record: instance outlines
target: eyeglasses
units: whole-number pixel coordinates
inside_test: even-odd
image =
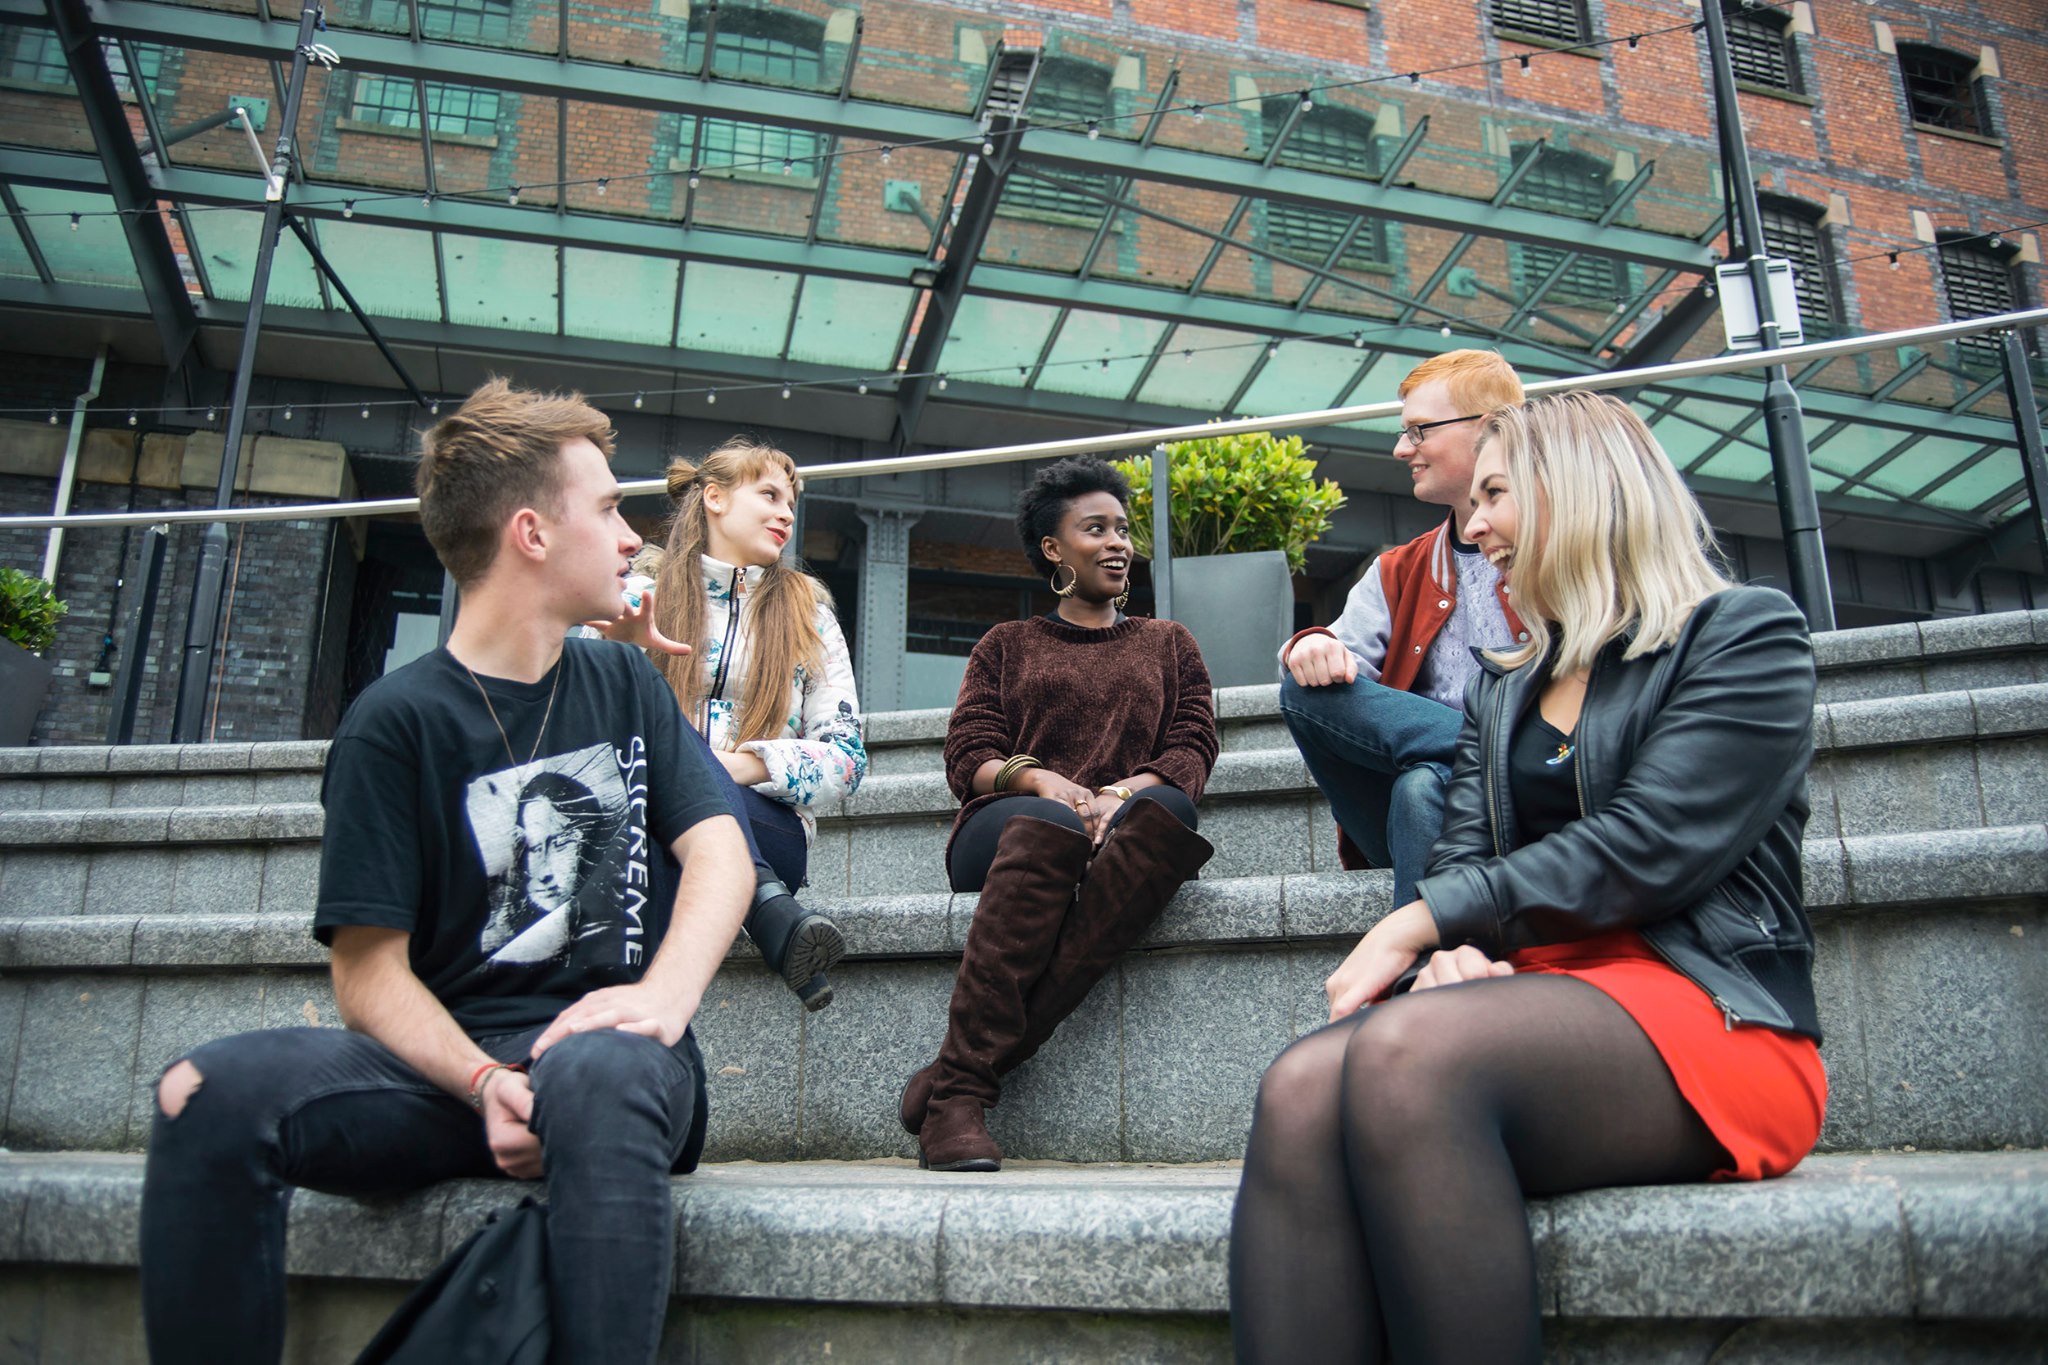
[[[1415,447],[1419,447],[1428,432],[1437,428],[1483,419],[1484,413],[1464,416],[1423,423],[1404,424],[1400,429],[1397,441],[1404,439]]]

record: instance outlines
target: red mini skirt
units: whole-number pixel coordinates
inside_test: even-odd
[[[1779,1176],[1793,1169],[1816,1144],[1824,1116],[1828,1082],[1814,1041],[1766,1027],[1728,1023],[1705,991],[1669,965],[1636,930],[1623,930],[1589,939],[1521,950],[1506,959],[1520,972],[1544,972],[1574,976],[1602,989],[1633,1017],[1660,1053],[1680,1091],[1731,1156],[1731,1165],[1712,1174],[1711,1179],[1754,1180]]]

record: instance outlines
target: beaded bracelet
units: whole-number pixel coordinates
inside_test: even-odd
[[[471,1076],[468,1088],[468,1102],[474,1110],[481,1112],[483,1107],[484,1090],[491,1075],[499,1070],[524,1072],[525,1068],[521,1065],[492,1061],[479,1066]]]

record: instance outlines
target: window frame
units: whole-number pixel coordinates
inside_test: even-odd
[[[1938,235],[1935,254],[1941,270],[1943,304],[1951,322],[2015,311],[2021,306],[2022,285],[2013,266],[2019,252],[2011,246],[1995,248],[1978,235],[1949,232]],[[1995,336],[1981,335],[1956,339],[1957,355],[1966,362],[1994,368],[2001,364],[2002,342]],[[1974,288],[1981,292],[1973,299],[1966,296]],[[1999,297],[1992,299],[1993,281]]]
[[[1736,81],[1751,88],[1783,94],[1806,95],[1805,85],[1790,15],[1778,10],[1753,9],[1739,4],[1723,9],[1731,63]],[[1782,68],[1783,80],[1770,78],[1770,68]],[[1759,60],[1766,69],[1760,74],[1755,61]],[[1745,56],[1755,59],[1745,68]]]
[[[504,91],[444,82],[424,82],[428,134],[433,137],[495,138],[504,115]],[[349,117],[352,122],[408,132],[419,132],[421,111],[411,77],[356,74],[350,94]],[[459,112],[450,111],[450,96],[461,95],[463,106]],[[384,97],[392,90],[403,92],[403,106]],[[477,111],[487,100],[489,112],[487,117]]]
[[[1824,212],[1801,201],[1762,195],[1758,200],[1767,255],[1789,260],[1794,268],[1802,324],[1808,341],[1822,340],[1840,334],[1844,320],[1843,303],[1823,222]],[[1824,307],[1822,315],[1809,311],[1808,304],[1816,302]]]
[[[1927,44],[1901,43],[1896,48],[1895,61],[1912,124],[1917,128],[1996,140],[1997,136],[1978,59],[1965,54]],[[1948,67],[1946,80],[1937,80],[1938,73],[1925,69],[1939,64]],[[1916,74],[1914,63],[1923,68]]]
[[[1097,63],[1066,57],[1043,56],[1032,82],[1025,110],[1026,123],[1070,124],[1078,120],[1107,119],[1113,114],[1113,71]],[[1028,175],[1008,178],[996,211],[1000,216],[1057,220],[1095,227],[1110,209],[1103,201]],[[1062,170],[1059,178],[1107,195],[1114,189],[1116,177],[1109,173]]]
[[[1521,180],[1509,202],[1516,206],[1581,221],[1596,221],[1612,199],[1613,164],[1589,153],[1532,142],[1514,145],[1515,161],[1532,154],[1540,160]],[[1631,295],[1633,278],[1626,262],[1565,247],[1533,243],[1511,243],[1510,248],[1510,276],[1518,296],[1525,298],[1567,254],[1577,258],[1545,296],[1544,303],[1571,306],[1611,308]]]
[[[1587,42],[1592,38],[1590,15],[1585,0],[1487,0],[1487,17],[1495,33],[1519,41],[1525,36],[1569,46]]]

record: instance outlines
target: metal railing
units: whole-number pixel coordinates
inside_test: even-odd
[[[1069,439],[908,456],[804,465],[799,470],[806,483],[856,477],[897,475],[1151,447],[1180,440],[1272,430],[1307,428],[1396,416],[1402,408],[1397,400],[1304,412],[1232,419]],[[1531,382],[1524,389],[1531,396],[1554,392],[1649,387],[1686,379],[1815,362],[1903,346],[1923,345],[1999,331],[2022,330],[2048,325],[2048,308],[2037,308],[1958,322],[1659,365]],[[259,507],[203,508],[105,513],[0,516],[0,529],[85,529],[133,526],[281,521],[415,513],[419,505],[417,497]],[[664,492],[663,477],[623,482],[628,497]]]

